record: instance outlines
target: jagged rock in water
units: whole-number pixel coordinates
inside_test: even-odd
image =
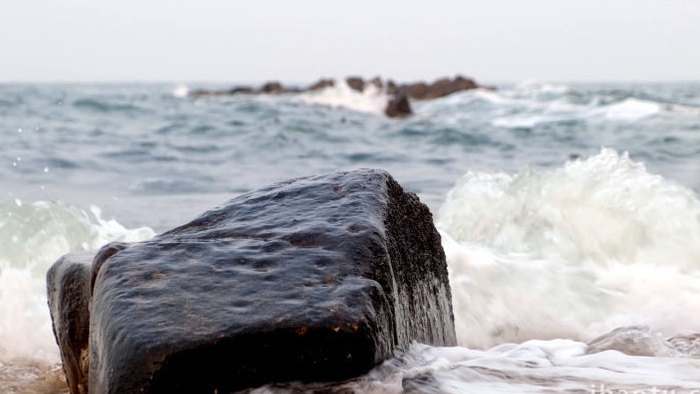
[[[389,100],[385,109],[385,115],[388,117],[405,117],[413,114],[410,102],[406,94],[401,90],[399,90],[391,96]]]
[[[431,84],[428,84],[423,82],[401,85],[401,87],[411,99],[422,100],[434,99],[447,96],[454,93],[478,88],[478,85],[471,79],[458,75],[454,79],[444,78],[439,79]]]
[[[54,263],[47,273],[47,291],[49,307],[53,324],[53,331],[60,349],[64,372],[72,393],[77,394],[87,393],[89,325],[89,304],[91,295],[92,253],[82,252],[67,254]]]
[[[266,82],[260,89],[259,92],[262,93],[281,93],[286,92],[286,90],[281,83],[280,83],[276,81]]]
[[[396,93],[398,89],[398,85],[392,80],[390,78],[386,83],[386,92],[391,95]]]
[[[332,79],[321,79],[309,86],[306,90],[309,91],[313,91],[320,90],[331,87],[335,86],[335,81]]]
[[[89,367],[88,382],[90,393],[116,393],[226,392],[273,382],[341,380],[362,374],[414,340],[433,345],[456,345],[445,256],[429,210],[414,194],[406,193],[388,173],[378,170],[360,170],[296,179],[244,194],[184,225],[147,241],[130,245],[108,245],[99,252],[91,265],[92,295],[90,302]],[[84,278],[79,286],[61,290],[85,292]],[[85,314],[71,324],[84,326]],[[61,325],[57,325],[57,338],[61,337]],[[61,263],[51,271],[61,271]]]
[[[620,327],[589,342],[586,353],[591,354],[609,350],[616,350],[629,355],[636,356],[663,357],[673,357],[678,355],[672,345],[659,334],[651,332],[649,327],[643,326],[631,326],[629,327]]]
[[[419,82],[415,83],[402,85],[402,89],[412,98],[417,99],[422,99],[427,96],[428,92],[428,85],[424,82]]]
[[[347,78],[346,79],[346,84],[352,89],[359,92],[363,92],[365,87],[365,81],[360,77],[349,77]]]

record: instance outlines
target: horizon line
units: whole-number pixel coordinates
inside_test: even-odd
[[[131,84],[222,84],[255,85],[270,82],[278,82],[291,85],[312,83],[320,79],[339,79],[335,77],[323,76],[310,80],[290,80],[286,82],[281,79],[238,80],[218,79],[158,79],[140,78],[132,79],[128,78],[120,79],[49,79],[27,80],[22,79],[12,80],[0,80],[0,84],[6,85],[17,84]],[[555,78],[551,79],[541,78],[526,78],[514,80],[487,80],[481,81],[474,77],[466,76],[481,86],[498,85],[507,85],[528,82],[573,84],[600,83],[700,83],[700,78],[696,79],[679,78],[619,79],[604,78],[596,79],[565,79]],[[447,76],[434,78],[412,79],[405,81],[397,81],[401,83],[412,82],[430,82]],[[344,78],[355,76],[365,78],[374,78],[352,73]],[[382,78],[386,80],[394,78]]]

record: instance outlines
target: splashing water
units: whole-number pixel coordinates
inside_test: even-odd
[[[319,91],[306,93],[300,97],[304,102],[328,106],[334,108],[344,108],[358,111],[383,115],[389,99],[386,91],[370,83],[366,85],[362,93],[349,87],[345,81],[341,79],[334,86],[325,88]]]
[[[450,267],[458,337],[462,345],[487,347],[506,342],[519,342],[530,339],[565,338],[587,340],[621,326],[642,324],[666,335],[700,332],[700,317],[686,313],[700,307],[700,201],[690,189],[647,172],[644,165],[604,148],[601,153],[584,161],[570,161],[562,168],[544,172],[524,171],[514,176],[498,173],[467,172],[449,193],[437,219]]]
[[[30,203],[14,200],[0,203],[0,363],[15,359],[41,360],[48,362],[58,362],[58,350],[53,337],[46,299],[45,272],[56,259],[66,253],[73,251],[95,249],[110,241],[136,241],[151,238],[155,233],[149,228],[126,229],[114,220],[102,220],[99,208],[91,207],[91,214],[60,202],[39,201]]]

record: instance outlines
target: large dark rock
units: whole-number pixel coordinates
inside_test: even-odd
[[[413,340],[434,345],[455,345],[455,338],[449,286],[444,253],[430,213],[414,194],[406,193],[388,173],[377,170],[357,170],[287,181],[238,197],[187,224],[143,243],[108,245],[97,254],[89,270],[83,263],[74,275],[76,285],[59,290],[66,295],[74,293],[83,301],[88,288],[93,288],[89,309],[89,393],[186,393],[226,392],[267,383],[292,380],[315,381],[341,380],[364,373]],[[73,325],[84,333],[86,313],[84,303],[69,309],[81,312],[66,317],[51,309],[64,361],[75,359],[73,348],[85,349],[83,333],[77,343],[61,340],[65,325]],[[49,296],[65,283],[63,271],[71,266],[64,257],[49,273]],[[68,380],[73,388],[83,377]]]

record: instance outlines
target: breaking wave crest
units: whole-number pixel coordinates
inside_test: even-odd
[[[343,79],[336,82],[335,86],[325,88],[318,91],[305,93],[301,95],[301,99],[306,103],[317,104],[335,108],[344,108],[356,111],[383,115],[389,98],[386,92],[382,89],[372,84],[366,84],[364,91],[360,92],[349,87]]]
[[[527,129],[555,123],[588,123],[597,125],[614,124],[628,124],[663,117],[692,121],[700,115],[700,106],[692,102],[674,102],[672,97],[661,96],[654,97],[642,92],[632,92],[624,90],[603,90],[582,86],[555,85],[533,81],[493,91],[482,89],[477,89],[457,94],[431,102],[416,104],[416,113],[427,116],[451,114],[447,119],[473,119],[475,110],[484,115],[491,126],[506,129]]]
[[[45,273],[50,265],[63,254],[74,251],[95,249],[110,241],[136,241],[151,238],[155,233],[148,228],[127,229],[113,219],[108,220],[102,219],[99,207],[90,207],[89,213],[61,202],[47,201],[26,202],[15,201],[0,201],[0,269],[0,362],[14,359],[41,360],[49,362],[58,361],[58,350],[51,331],[51,324],[46,301]]]
[[[641,325],[668,336],[700,332],[700,317],[687,313],[700,307],[700,200],[691,190],[647,171],[644,165],[610,149],[603,149],[601,153],[586,160],[569,161],[564,167],[545,172],[525,171],[516,174],[468,172],[454,185],[438,215],[437,223],[442,232],[450,269],[458,337],[462,345],[483,348],[506,342],[521,342],[525,340],[561,338],[588,340],[622,326]]]

